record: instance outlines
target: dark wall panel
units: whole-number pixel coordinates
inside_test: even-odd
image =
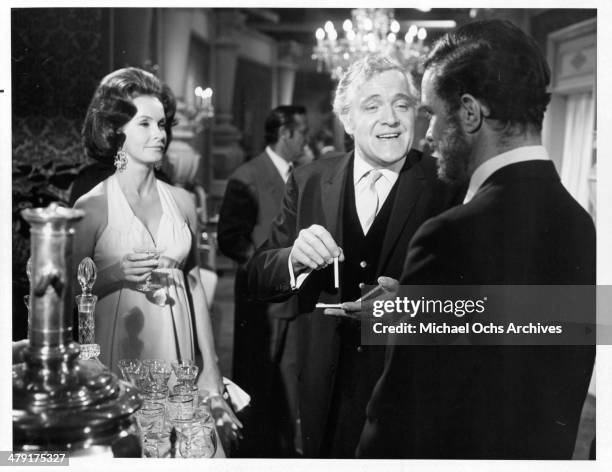
[[[13,151],[13,163],[42,163],[52,160],[57,163],[81,163],[80,129],[89,101],[100,78],[108,69],[108,12],[101,9],[17,9],[12,11]]]
[[[84,154],[81,144],[80,131],[89,101],[100,78],[108,72],[110,22],[108,9],[95,9],[54,8],[50,9],[13,9],[11,17],[12,47],[12,98],[13,230],[13,339],[25,338],[27,331],[27,312],[22,299],[28,288],[25,266],[29,251],[29,228],[18,213],[23,207],[47,204],[49,200],[67,200],[67,187],[71,180],[69,173],[62,178],[62,170],[76,169],[84,163]]]

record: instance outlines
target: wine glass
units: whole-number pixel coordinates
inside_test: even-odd
[[[150,381],[149,390],[157,392],[167,392],[169,386],[167,386],[171,373],[170,367],[168,362],[162,359],[146,359],[142,361],[142,367],[146,372]]]
[[[142,390],[141,395],[145,403],[146,402],[161,403],[165,403],[167,398],[166,392],[150,391],[151,390],[147,391],[143,391]]]
[[[147,444],[147,438],[153,435],[162,433],[164,428],[164,422],[165,406],[161,403],[152,403],[146,402],[136,413],[136,417],[144,446]]]
[[[146,259],[158,258],[165,250],[165,248],[157,246],[152,240],[150,241],[143,237],[143,240],[140,244],[133,248],[134,253],[144,255]],[[143,292],[150,292],[161,288],[161,284],[153,282],[153,274],[155,270],[154,268],[144,281],[136,284],[136,289]]]
[[[143,440],[143,456],[146,458],[160,458],[171,457],[171,450],[170,433],[165,431],[158,433],[147,433]]]
[[[176,429],[179,442],[179,450],[181,457],[188,458],[209,458],[214,456],[217,447],[217,443],[214,420],[208,408],[197,408],[192,418],[186,419],[174,419],[172,422]]]
[[[193,418],[194,412],[194,398],[189,395],[173,394],[168,397],[167,406],[169,421],[178,420],[185,420]]]
[[[195,361],[187,359],[172,361],[171,365],[175,375],[177,379],[178,385],[192,386],[195,382],[199,369],[195,362]]]
[[[139,373],[141,366],[141,362],[137,359],[120,359],[117,364],[120,371],[124,379],[124,380],[128,382],[134,386],[137,386]]]

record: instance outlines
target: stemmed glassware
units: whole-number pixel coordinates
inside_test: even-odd
[[[168,383],[171,373],[170,367],[167,361],[160,359],[146,359],[141,362],[141,366],[139,374],[140,382],[139,388],[145,392],[158,392],[167,394],[168,390]]]
[[[137,246],[133,248],[133,252],[144,255],[146,259],[158,258],[165,250],[165,248],[157,246],[155,243],[143,237],[143,241]],[[163,286],[158,282],[155,282],[154,277],[155,270],[152,270],[151,272],[144,282],[136,284],[136,289],[143,292],[148,292],[155,291]]]
[[[217,446],[217,440],[213,418],[208,407],[203,405],[194,410],[193,415],[189,418],[169,418],[176,430],[179,444],[178,450],[182,458],[209,458],[214,456]]]
[[[200,401],[199,389],[195,384],[199,369],[194,360],[179,360],[172,362],[172,367],[176,377],[177,381],[172,390],[172,394],[183,395],[187,395],[193,398],[194,406],[198,405]]]
[[[122,359],[118,361],[117,365],[125,381],[138,388],[139,373],[141,365],[140,361],[137,359]]]
[[[209,405],[203,401],[196,384],[199,368],[193,360],[183,359],[171,363],[177,382],[173,389],[173,393],[168,399],[168,419],[177,432],[178,446],[177,450],[181,457],[187,458],[196,457],[213,457],[217,447],[217,440],[214,422]]]
[[[141,408],[137,411],[136,416],[139,428],[141,433],[143,445],[143,453],[144,457],[160,457],[159,444],[164,432],[165,405],[161,403],[145,402]]]
[[[92,294],[91,291],[97,277],[97,273],[95,264],[91,258],[87,257],[79,263],[77,274],[77,278],[82,290],[82,294],[76,296],[76,300],[78,309],[78,341],[80,345],[80,358],[85,359],[96,358],[100,353],[100,346],[95,343],[95,319],[94,315],[97,296]]]
[[[168,363],[164,361],[163,363],[156,362],[149,366],[150,375],[153,380],[153,385],[154,391],[159,392],[168,392],[168,382],[171,375],[171,371]]]
[[[118,361],[117,365],[124,380],[137,387],[141,392],[144,402],[142,408],[138,411],[136,416],[141,442],[144,457],[167,457],[171,456],[169,430],[165,427],[166,407],[166,401],[168,390],[167,384],[171,371],[167,362],[160,359],[147,359],[142,361],[131,358],[126,358]]]
[[[174,451],[170,446],[170,430],[175,428],[177,441],[176,455],[185,458],[204,458],[213,457],[217,448],[217,440],[214,422],[209,405],[202,398],[195,383],[199,370],[195,362],[191,360],[174,361],[170,363],[162,359],[121,359],[117,364],[123,378],[140,389],[144,399],[143,407],[137,412],[137,422],[141,437],[144,457],[174,457]],[[173,371],[178,381],[173,389],[172,394],[168,396],[168,381]]]
[[[189,419],[193,417],[195,405],[193,396],[189,395],[173,394],[168,397],[167,406],[167,411],[169,419],[178,419],[182,420]]]
[[[137,418],[139,421],[141,429],[144,435],[151,433],[160,433],[163,429],[165,406],[160,403],[145,403],[138,411],[137,409],[138,414]]]
[[[196,364],[193,360],[184,359],[180,360],[172,361],[171,365],[177,380],[177,386],[182,386],[189,387],[194,386],[199,370],[198,366]]]

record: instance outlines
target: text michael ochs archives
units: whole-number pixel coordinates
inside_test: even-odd
[[[396,344],[581,344],[595,344],[595,292],[593,287],[575,286],[401,286],[393,298],[372,300],[361,303],[367,314],[362,320],[362,344],[386,344],[390,334]]]

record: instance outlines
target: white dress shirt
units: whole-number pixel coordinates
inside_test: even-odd
[[[383,175],[376,181],[375,186],[379,201],[379,210],[383,205],[397,179],[406,159],[404,156],[401,160],[393,164],[387,168],[376,168]],[[353,183],[355,187],[356,207],[360,208],[361,202],[357,200],[357,189],[365,176],[375,167],[364,160],[357,148],[355,154],[353,172]]]
[[[550,160],[547,150],[541,145],[534,145],[519,147],[493,157],[481,164],[474,172],[471,177],[466,195],[463,203],[468,203],[474,196],[478,190],[483,184],[493,173],[502,168],[511,164],[533,160]]]
[[[287,182],[290,172],[293,166],[279,155],[273,151],[271,147],[267,146],[265,150],[275,167],[278,171],[281,177],[285,183]]]

